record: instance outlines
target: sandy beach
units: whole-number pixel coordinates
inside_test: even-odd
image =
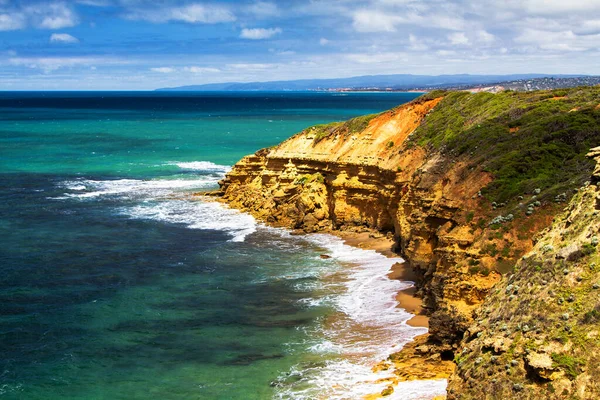
[[[383,255],[390,258],[400,256],[392,251],[394,244],[394,240],[383,236],[375,235],[369,232],[364,232],[360,233],[340,231],[333,231],[331,233],[343,239],[346,244],[355,247],[363,249],[374,250]],[[415,327],[429,327],[429,320],[427,316],[423,315],[422,300],[415,296],[416,290],[415,286],[399,292],[396,297],[399,307],[414,315],[406,324]],[[405,263],[395,263],[389,275],[390,279],[396,279],[404,281],[415,281],[416,277],[411,268]]]

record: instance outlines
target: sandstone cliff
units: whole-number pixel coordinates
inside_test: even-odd
[[[237,163],[221,184],[225,201],[272,224],[310,231],[374,229],[395,237],[397,249],[418,273],[418,288],[431,319],[427,348],[445,359],[453,359],[464,333],[473,321],[473,314],[503,274],[510,273],[516,261],[534,246],[533,235],[549,225],[552,218],[588,176],[593,166],[584,156],[590,145],[600,145],[599,89],[580,88],[569,91],[501,94],[433,93],[378,115],[309,128],[273,148],[261,150]]]
[[[458,367],[449,384],[449,399],[600,399],[600,294],[600,258],[598,251],[600,226],[600,147],[589,153],[598,163],[591,182],[578,191],[569,204],[565,212],[558,215],[550,228],[541,233],[534,248],[517,263],[514,273],[504,277],[477,313],[476,323],[469,328],[461,345],[462,349],[456,357]]]

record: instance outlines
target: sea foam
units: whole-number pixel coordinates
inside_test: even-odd
[[[195,171],[192,175],[169,177],[158,179],[126,179],[104,180],[78,179],[63,182],[59,185],[67,191],[64,195],[54,199],[75,199],[83,201],[106,200],[127,205],[116,207],[117,213],[135,219],[145,219],[183,225],[191,229],[201,229],[225,231],[232,236],[232,241],[243,241],[247,235],[255,231],[257,224],[253,217],[215,202],[189,198],[189,193],[198,190],[204,190],[216,187],[219,180],[223,178],[230,167],[206,161],[194,162],[169,162],[168,165],[176,165],[180,168]]]
[[[336,261],[347,266],[338,272],[336,286],[343,285],[344,289],[329,297],[327,302],[339,311],[330,321],[324,322],[320,333],[323,338],[320,344],[312,345],[309,350],[315,353],[338,353],[323,363],[304,363],[281,375],[276,382],[277,398],[310,399],[316,398],[339,399],[359,398],[380,392],[389,385],[388,379],[394,376],[390,371],[373,372],[373,366],[384,360],[392,353],[398,351],[416,336],[427,332],[427,328],[414,328],[405,323],[413,316],[399,307],[395,297],[399,290],[411,287],[413,283],[390,279],[388,275],[394,263],[404,261],[400,258],[388,258],[374,251],[355,248],[344,244],[343,240],[330,235],[312,234],[303,238],[324,249]],[[425,399],[445,393],[446,380],[401,382],[389,399]],[[302,299],[302,303],[319,304],[319,300]]]
[[[204,161],[182,162],[173,161],[166,164],[171,165],[175,165],[182,169],[186,170],[205,171],[212,171],[226,173],[231,170],[231,166],[215,164],[215,163],[208,161]]]
[[[230,241],[239,242],[244,241],[246,236],[256,231],[257,223],[252,216],[227,207],[219,203],[213,202],[182,200],[170,200],[121,208],[119,212],[134,219],[149,219],[168,223],[181,224],[191,229],[219,230],[224,231],[234,237]]]

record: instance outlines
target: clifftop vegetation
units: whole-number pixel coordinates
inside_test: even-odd
[[[441,151],[452,157],[467,156],[473,165],[482,165],[485,171],[490,172],[495,180],[481,191],[488,199],[499,203],[515,201],[519,195],[541,189],[537,199],[552,199],[561,194],[569,187],[580,186],[587,178],[594,163],[585,157],[587,150],[600,144],[600,87],[581,87],[580,88],[533,92],[504,92],[496,94],[484,93],[471,94],[466,92],[431,92],[427,97],[443,95],[444,99],[427,117],[411,137],[411,144]]]

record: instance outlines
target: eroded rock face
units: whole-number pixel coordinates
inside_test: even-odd
[[[239,161],[221,184],[226,202],[274,225],[300,229],[309,232],[336,229],[358,231],[368,229],[394,233],[398,250],[419,274],[418,288],[427,309],[434,313],[431,325],[432,341],[452,352],[472,318],[471,313],[483,300],[490,289],[500,278],[500,274],[484,265],[494,265],[495,259],[480,254],[481,232],[464,218],[466,210],[477,210],[480,202],[477,192],[491,180],[490,176],[462,159],[450,160],[441,153],[428,154],[425,150],[408,142],[411,134],[439,101],[439,99],[410,103],[382,114],[371,120],[366,128],[358,132],[333,134],[317,140],[310,128],[273,148],[262,150]],[[472,258],[486,269],[485,274],[470,270],[466,258]],[[529,240],[514,244],[516,248],[530,246]]]
[[[598,236],[600,232],[600,187],[594,182],[579,190],[562,214],[556,215],[553,225],[541,233],[536,246],[517,263],[514,274],[506,275],[493,290],[478,311],[474,323],[463,337],[456,370],[449,380],[448,399],[600,399],[600,262]],[[600,164],[600,148],[588,154]]]

